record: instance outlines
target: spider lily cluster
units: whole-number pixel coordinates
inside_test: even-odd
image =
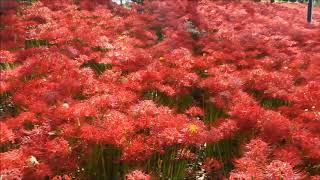
[[[111,2],[85,0],[77,2],[70,0],[40,0],[29,2],[18,2],[16,10],[9,10],[1,16],[0,85],[0,175],[2,180],[11,179],[124,179],[132,180],[205,178],[228,179],[320,179],[320,169],[320,18],[320,11],[315,7],[314,24],[307,24],[304,17],[305,5],[202,0],[198,1],[177,0],[146,1],[123,7]]]

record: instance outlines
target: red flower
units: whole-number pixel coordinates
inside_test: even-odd
[[[203,116],[204,113],[202,109],[198,107],[193,106],[189,108],[186,112],[186,114],[188,114],[192,116]]]
[[[295,167],[302,164],[303,163],[301,155],[301,153],[297,147],[290,145],[292,146],[286,146],[275,149],[273,153],[275,159],[278,159],[284,162],[288,162],[292,167]]]
[[[288,163],[283,162],[278,160],[274,160],[267,166],[266,171],[266,178],[269,179],[281,180],[282,179],[302,179],[305,177],[300,173],[298,173],[293,170],[292,166]]]
[[[22,178],[23,176],[23,171],[27,166],[27,159],[25,155],[23,153],[21,149],[16,149],[18,150],[7,151],[9,152],[0,153],[0,162],[1,160],[0,167],[0,177],[6,178],[10,179],[16,177]]]
[[[1,135],[0,140],[0,144],[6,143],[11,141],[11,142],[13,141],[15,137],[12,131],[9,129],[8,128],[6,125],[6,124],[0,122],[0,133]]]
[[[126,175],[126,180],[150,180],[151,178],[150,176],[146,174],[139,170],[135,170]]]
[[[70,148],[68,142],[62,138],[55,138],[55,139],[50,141],[46,143],[46,147],[51,154],[54,155],[61,156],[65,156],[69,154],[70,152]]]
[[[223,167],[223,164],[214,158],[206,158],[203,163],[203,166],[202,167],[207,171],[205,172],[209,173],[219,170]]]

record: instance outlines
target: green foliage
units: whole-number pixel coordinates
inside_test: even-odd
[[[160,42],[166,37],[164,35],[161,27],[155,27],[154,30],[158,38],[157,41]]]
[[[30,40],[25,40],[25,47],[26,49],[31,48],[44,46],[48,46],[50,45],[48,40],[44,39],[28,39]]]
[[[20,110],[19,106],[13,103],[11,94],[9,92],[5,92],[5,93],[0,94],[0,118],[7,116],[15,116],[19,114]]]
[[[195,89],[193,93],[194,97],[197,94],[199,101],[201,104],[204,111],[204,115],[203,120],[206,124],[210,124],[216,120],[216,119],[223,118],[227,118],[228,116],[228,115],[224,110],[217,107],[212,103],[209,100],[210,96],[208,92],[205,90],[199,89]]]
[[[188,161],[185,159],[181,159],[177,158],[178,151],[180,147],[178,146],[180,145],[177,145],[167,148],[164,154],[157,153],[152,156],[148,161],[146,164],[146,170],[152,172],[156,172],[158,176],[159,176],[161,180],[180,180],[185,179],[186,175],[186,169],[188,166]]]
[[[45,77],[43,76],[45,75],[38,73],[31,73],[29,74],[28,74],[23,77],[23,81],[26,82],[33,80],[37,78]],[[36,68],[35,66],[34,68]]]
[[[201,78],[205,78],[209,77],[209,76],[206,69],[202,69],[198,68],[194,70],[197,75]]]
[[[90,48],[94,51],[107,52],[108,50],[108,49],[100,47],[101,46],[97,46],[92,48]]]
[[[202,45],[195,45],[192,50],[193,54],[196,55],[202,55],[203,54],[203,50],[204,46]]]
[[[14,149],[18,149],[20,146],[20,144],[15,142],[6,142],[8,143],[1,144],[0,147],[0,153],[10,151],[8,150]]]
[[[0,65],[0,70],[4,70],[16,68],[14,67],[18,66],[18,63],[13,62],[15,63],[1,62]]]
[[[209,124],[219,118],[226,118],[229,116],[221,109],[216,107],[214,104],[210,103],[209,104],[208,102],[204,104],[204,118],[203,118],[205,123]]]
[[[144,0],[131,0],[131,1],[139,4],[143,4]]]
[[[251,91],[248,93],[252,94],[261,105],[263,107],[269,109],[275,109],[282,106],[289,106],[292,104],[289,101],[278,98],[268,97],[264,96],[264,93],[260,91],[254,90],[255,91]]]
[[[121,155],[121,151],[119,148],[115,147],[112,145],[100,145],[98,144],[93,147],[86,166],[84,172],[85,170],[85,176],[81,178],[84,179],[106,180],[104,179],[110,180],[114,180],[123,179],[128,170],[129,166],[119,161],[121,159],[119,159]]]
[[[264,98],[261,100],[261,104],[263,107],[271,109],[276,108],[283,106],[289,106],[290,104],[289,102],[278,98]]]
[[[95,60],[91,60],[89,61],[85,62],[87,63],[82,64],[80,68],[84,68],[88,67],[92,69],[97,75],[102,75],[104,71],[105,72],[108,68],[109,70],[112,69],[112,64],[97,63]]]
[[[194,100],[194,99],[192,96],[192,95],[187,94],[175,96],[176,97],[171,97],[157,90],[149,90],[144,93],[144,97],[147,99],[150,99],[154,101],[159,104],[171,107],[172,108],[176,108],[176,110],[179,114],[180,113],[184,112],[187,108],[191,106]]]
[[[297,2],[304,3],[308,3],[308,0],[275,0],[275,2],[285,2],[283,3],[293,2],[291,3]],[[320,0],[314,0],[316,6],[319,6],[320,4]]]
[[[22,3],[29,3],[30,4],[37,1],[38,0],[16,0],[17,2]]]
[[[29,131],[33,129],[34,127],[34,125],[31,121],[27,120],[23,122],[23,125],[24,129],[29,130]]]
[[[305,170],[311,175],[315,175],[320,174],[320,163],[318,162],[319,163],[309,162],[305,162],[306,166],[305,165]]]

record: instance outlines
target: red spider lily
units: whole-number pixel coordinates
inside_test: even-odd
[[[142,3],[132,3],[122,7],[113,2],[100,0],[88,1],[39,0],[35,2],[13,3],[5,0],[4,11],[1,6],[0,43],[0,81],[0,179],[42,179],[46,177],[56,179],[99,178],[99,173],[118,175],[131,180],[150,179],[155,175],[163,178],[178,172],[184,173],[187,165],[183,162],[202,164],[208,173],[221,177],[231,171],[228,179],[317,179],[319,172],[317,168],[320,157],[319,123],[320,115],[320,53],[319,9],[315,7],[314,24],[307,24],[304,19],[305,7],[298,4],[261,3],[228,1],[146,0]],[[103,148],[109,145],[118,148],[120,152],[116,154]],[[169,155],[167,149],[178,146],[177,152]],[[212,152],[223,158],[218,160],[205,153]],[[152,159],[156,159],[156,167],[149,168]],[[236,168],[228,170],[227,163],[232,163]],[[233,139],[237,145],[222,142]],[[96,145],[102,149],[97,152],[93,149]],[[115,173],[109,172],[110,162]],[[129,169],[116,169],[128,165]],[[238,152],[228,156],[229,151]],[[207,144],[214,144],[212,150]],[[169,160],[164,160],[167,155]]]

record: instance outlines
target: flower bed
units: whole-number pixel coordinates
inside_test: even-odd
[[[246,2],[212,1],[207,0],[195,1],[146,1],[142,4],[133,3],[125,7],[103,1],[51,1],[22,2],[13,10],[8,11],[1,16],[0,87],[0,161],[0,175],[2,179],[126,179],[130,180],[151,179],[198,179],[203,178],[228,179],[319,179],[320,167],[320,10],[315,8],[313,25],[305,22],[305,4],[277,4]]]

